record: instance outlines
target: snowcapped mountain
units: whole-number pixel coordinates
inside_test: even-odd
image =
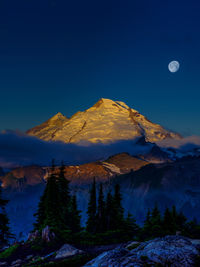
[[[108,143],[123,140],[128,140],[144,136],[146,141],[153,142],[169,138],[180,138],[181,135],[168,131],[159,125],[151,122],[137,111],[127,106],[124,102],[107,99],[102,98],[92,107],[82,112],[77,112],[69,119],[60,113],[57,114],[42,124],[27,131],[27,134],[34,136],[47,141],[61,141],[67,143],[82,143],[86,142],[97,143]]]

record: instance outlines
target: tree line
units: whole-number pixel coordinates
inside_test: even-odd
[[[48,225],[52,231],[60,238],[64,238],[68,234],[80,232],[82,230],[80,222],[81,217],[80,212],[77,208],[77,204],[76,195],[71,195],[69,188],[69,181],[65,177],[65,167],[63,163],[59,169],[59,173],[57,176],[55,173],[55,166],[53,161],[50,175],[47,179],[47,183],[43,194],[39,202],[37,212],[35,213],[36,221],[34,225],[34,230],[38,230],[40,232]]]
[[[134,218],[132,217],[130,213],[126,216],[124,216],[124,210],[122,206],[122,196],[120,192],[120,188],[119,184],[116,184],[114,190],[114,194],[112,195],[111,191],[108,191],[106,198],[104,198],[103,187],[102,183],[99,185],[98,200],[96,196],[96,183],[95,178],[90,192],[90,198],[88,206],[88,210],[87,213],[88,217],[86,225],[86,229],[89,233],[94,234],[118,231],[119,232],[121,231],[130,237],[134,237],[134,236],[140,228],[136,223]]]
[[[115,185],[113,192],[109,191],[105,194],[103,188],[103,184],[96,184],[95,178],[94,178],[90,191],[87,213],[87,220],[85,228],[81,227],[81,217],[80,212],[77,207],[76,195],[71,195],[69,187],[69,182],[65,177],[65,166],[62,164],[59,170],[59,174],[55,175],[55,167],[52,163],[51,173],[47,181],[46,188],[39,203],[37,213],[35,214],[36,218],[35,229],[40,231],[47,225],[60,237],[70,238],[79,242],[85,240],[99,243],[104,242],[117,242],[126,241],[132,239],[146,240],[167,235],[181,234],[192,237],[195,236],[200,235],[200,227],[195,220],[188,222],[187,219],[182,212],[178,212],[174,205],[170,210],[168,207],[162,215],[156,203],[152,210],[148,210],[143,226],[139,226],[136,222],[135,218],[129,213],[125,216],[125,212],[122,206],[122,196],[119,184]]]
[[[167,207],[162,215],[156,203],[152,210],[148,210],[144,222],[143,226],[139,226],[134,218],[129,212],[126,216],[122,203],[122,196],[119,184],[115,185],[113,192],[109,191],[105,193],[103,188],[103,184],[96,184],[95,177],[91,186],[87,214],[87,221],[84,229],[81,225],[81,213],[78,209],[76,195],[71,193],[69,185],[70,182],[65,178],[65,167],[63,163],[59,168],[59,172],[57,172],[53,161],[50,174],[47,180],[45,189],[40,199],[37,211],[35,214],[36,220],[34,224],[34,230],[41,234],[43,229],[48,226],[55,235],[57,239],[66,242],[74,242],[88,244],[98,244],[119,242],[123,242],[134,239],[139,240],[146,240],[167,235],[181,234],[193,238],[200,238],[200,225],[194,220],[188,221],[182,212],[177,212],[175,205],[170,209]],[[5,207],[8,201],[2,199],[0,190],[0,247],[4,246],[12,236],[9,227],[9,221],[5,211]]]

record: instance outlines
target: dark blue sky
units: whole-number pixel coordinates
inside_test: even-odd
[[[0,0],[0,93],[1,97],[0,108],[0,129],[16,129],[25,130],[47,119],[59,111],[65,115],[70,116],[78,110],[83,110],[91,106],[101,97],[124,101],[130,106],[138,110],[154,122],[159,123],[168,128],[186,135],[200,134],[200,20],[200,1],[173,0],[163,1],[139,0],[91,1],[75,0],[71,1],[51,0],[17,0]],[[181,66],[179,71],[173,74],[168,71],[167,66],[170,60],[178,60]]]

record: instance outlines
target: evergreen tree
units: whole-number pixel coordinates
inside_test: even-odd
[[[156,203],[152,211],[151,216],[151,231],[152,237],[158,237],[163,235],[162,230],[162,224],[161,215],[159,210]]]
[[[41,230],[43,228],[45,217],[45,203],[47,192],[47,186],[46,186],[43,194],[40,198],[39,204],[38,205],[38,209],[36,213],[34,215],[36,218],[36,222],[34,224],[34,229],[37,230]]]
[[[176,222],[177,214],[177,213],[175,205],[173,205],[172,208],[171,212],[172,216]]]
[[[170,211],[167,207],[164,214],[163,223],[163,234],[166,235],[171,235],[176,233],[176,225],[175,218],[173,216],[173,212],[170,212]]]
[[[125,218],[124,232],[131,238],[135,237],[138,233],[139,231],[139,227],[136,223],[136,221],[130,213],[128,213],[126,220]]]
[[[51,173],[49,177],[47,178],[47,182],[46,187],[42,196],[39,203],[37,213],[35,214],[36,218],[35,229],[40,230],[41,230],[48,225],[49,226],[54,228],[57,227],[57,228],[62,227],[61,225],[59,205],[59,192],[57,180],[55,174],[55,168],[54,159],[52,162]]]
[[[65,226],[69,228],[70,226],[70,222],[71,218],[70,210],[71,200],[69,188],[69,182],[65,177],[65,167],[63,163],[62,161],[62,163],[59,172],[58,179],[57,177],[58,190],[59,204],[60,202],[59,207],[60,217],[63,222],[65,225]]]
[[[0,187],[0,248],[8,244],[9,238],[13,237],[13,236],[10,232],[9,224],[9,220],[6,213],[5,208],[5,207],[8,202],[7,200],[2,199],[2,195],[1,186]]]
[[[76,196],[71,197],[69,189],[69,181],[65,177],[65,167],[62,162],[59,173],[55,175],[55,168],[54,161],[52,161],[52,164],[50,176],[47,178],[47,182],[46,187],[38,205],[38,210],[36,214],[35,213],[36,218],[35,229],[40,231],[48,225],[59,238],[65,238],[63,239],[69,238],[70,230],[72,233],[81,232],[80,217],[80,213],[77,208]]]
[[[105,215],[105,225],[106,223],[105,227],[108,232],[110,230],[113,229],[113,216],[114,218],[113,213],[113,198],[110,191],[107,194],[106,200]]]
[[[112,220],[113,226],[114,229],[112,230],[123,228],[124,224],[124,210],[121,204],[122,198],[120,191],[120,187],[119,184],[116,184],[115,186],[115,190],[114,192],[112,208],[113,212]]]
[[[81,224],[80,220],[81,220],[80,212],[77,207],[77,204],[76,195],[73,195],[71,199],[71,203],[70,216],[70,231],[71,229],[72,233],[76,233],[80,232],[82,228],[81,229]]]
[[[88,218],[87,223],[86,230],[91,233],[95,233],[96,231],[96,183],[95,178],[94,178],[92,187],[90,191],[90,198],[88,206],[88,212],[87,210]]]
[[[98,200],[97,217],[98,224],[97,225],[97,232],[105,232],[106,228],[105,215],[105,203],[104,199],[103,190],[102,184],[100,184]]]
[[[175,220],[176,224],[176,230],[179,231],[183,231],[186,225],[187,219],[184,215],[183,212],[179,212],[176,216]]]
[[[46,195],[44,203],[45,213],[45,217],[43,225],[43,227],[47,226],[47,225],[54,228],[54,227],[59,228],[63,226],[61,223],[60,208],[59,194],[59,190],[57,181],[56,177],[54,173],[53,172],[47,180],[46,191]]]
[[[145,219],[142,231],[142,238],[145,239],[151,237],[152,233],[151,235],[152,226],[151,219],[151,213],[149,208],[146,215],[146,219]]]

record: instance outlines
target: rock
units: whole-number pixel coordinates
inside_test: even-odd
[[[0,262],[0,266],[8,266],[8,263],[6,262]]]
[[[125,266],[121,264],[123,260],[130,255],[130,253],[128,249],[117,247],[119,248],[105,252],[101,254],[96,258],[91,261],[85,265],[83,266],[87,267],[91,266],[96,267],[100,266],[103,267],[116,267]]]
[[[22,265],[22,261],[23,260],[19,259],[15,261],[14,260],[11,264],[11,267],[17,267]]]
[[[199,255],[199,252],[195,244],[194,244],[187,238],[180,236],[167,236],[162,238],[158,238],[146,242],[142,242],[138,247],[129,251],[129,250],[125,248],[119,247],[115,249],[101,254],[96,258],[91,261],[83,266],[87,267],[91,266],[96,267],[96,266],[107,267],[131,267],[154,266],[159,264],[162,266],[166,266],[177,267],[181,266],[188,267],[194,266],[197,255]]]
[[[28,237],[28,241],[32,241],[39,237],[40,235],[39,236],[39,231],[37,230],[31,233],[29,233]]]
[[[171,264],[171,266],[191,266],[194,262],[195,256],[199,255],[198,254],[198,251],[195,245],[191,243],[192,242],[188,239],[180,236],[167,236],[163,238],[158,238],[151,241],[149,241],[143,244],[136,249],[135,248],[135,253],[137,253],[137,258],[146,257],[150,259],[154,262],[162,264]]]
[[[200,239],[190,239],[190,240],[192,244],[200,246]]]
[[[44,256],[44,259],[54,256],[54,254],[57,252],[52,252]]]
[[[33,258],[33,255],[28,255],[26,258],[26,260],[29,260]]]
[[[83,251],[76,248],[68,244],[64,244],[56,253],[55,259],[59,259],[71,256],[75,256],[74,255],[85,253]]]
[[[55,234],[51,231],[49,226],[46,226],[42,231],[42,240],[46,242],[50,242],[51,241],[55,238]]]
[[[125,248],[128,248],[126,249],[131,250],[139,246],[140,242],[136,241],[131,241],[133,242],[128,243]]]

